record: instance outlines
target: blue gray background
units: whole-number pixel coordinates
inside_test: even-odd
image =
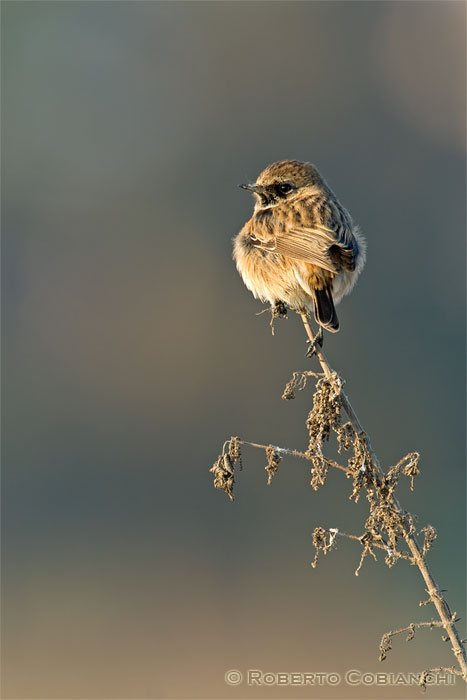
[[[274,338],[260,306],[244,287],[231,262],[231,240],[252,211],[251,197],[237,188],[275,159],[292,158],[314,161],[361,227],[368,240],[368,263],[355,291],[340,304],[341,332],[325,339],[328,358],[346,379],[349,396],[386,469],[412,449],[422,452],[421,471],[413,494],[402,484],[401,503],[440,533],[428,561],[454,609],[464,614],[465,432],[465,4],[458,2],[2,2],[3,292],[4,445],[3,452],[3,618],[4,698],[419,698],[416,687],[256,688],[224,684],[227,669],[294,672],[401,671],[453,663],[439,631],[421,631],[410,645],[398,638],[386,663],[377,664],[381,633],[435,615],[417,603],[426,597],[419,571],[403,562],[391,569],[367,559],[358,578],[354,577],[361,548],[345,541],[313,570],[311,532],[318,524],[360,534],[367,511],[365,498],[356,506],[349,501],[350,483],[335,473],[317,495],[309,487],[309,465],[285,459],[270,488],[266,486],[264,454],[246,449],[234,504],[213,488],[208,470],[228,436],[300,448],[306,444],[305,419],[311,403],[311,391],[286,404],[279,397],[292,371],[316,366],[304,358],[304,334],[296,315],[277,323]],[[460,685],[429,691],[431,699],[463,697]]]

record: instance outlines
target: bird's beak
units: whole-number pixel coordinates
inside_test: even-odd
[[[260,194],[264,193],[264,188],[260,186],[253,184],[240,184],[239,186],[240,188],[248,190],[255,193]]]

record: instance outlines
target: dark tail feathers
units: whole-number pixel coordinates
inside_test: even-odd
[[[335,332],[339,330],[339,321],[335,309],[331,291],[329,287],[326,287],[320,290],[314,289],[313,293],[314,313],[316,321],[327,330],[331,332]]]

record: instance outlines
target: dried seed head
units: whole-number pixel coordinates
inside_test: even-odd
[[[265,468],[268,473],[268,480],[267,484],[270,485],[273,477],[276,473],[279,465],[282,459],[282,457],[277,450],[276,446],[270,445],[265,449],[267,460],[267,464]]]
[[[346,423],[340,426],[337,432],[338,452],[340,453],[344,450],[348,450],[353,446],[356,435],[355,431],[353,427],[350,422],[346,422]]]
[[[311,565],[314,569],[316,566],[320,552],[325,555],[334,547],[336,540],[336,536],[339,532],[335,529],[327,530],[321,527],[314,528],[312,535],[312,543],[315,549],[315,555]]]
[[[210,472],[214,473],[214,487],[223,490],[229,497],[232,502],[234,499],[233,493],[234,475],[233,465],[229,455],[226,453],[222,453],[218,458],[210,469]]]
[[[231,437],[229,444],[229,455],[232,462],[234,464],[239,461],[240,470],[242,470],[243,466],[241,457],[241,453],[240,442],[238,437]]]
[[[312,476],[310,484],[315,491],[325,484],[327,474],[329,470],[329,466],[326,460],[323,455],[320,447],[318,452],[314,454],[311,458],[312,463],[313,467],[311,471]]]
[[[425,556],[426,554],[431,548],[434,541],[437,537],[437,533],[434,527],[430,525],[426,526],[419,531],[424,534],[424,541],[422,551],[422,556]]]
[[[382,637],[380,644],[380,653],[379,660],[380,662],[384,661],[387,657],[387,652],[392,649],[392,645],[391,636],[386,633]]]
[[[359,499],[361,490],[364,485],[364,477],[365,473],[360,469],[354,472],[353,479],[353,488],[352,492],[349,497],[350,500],[354,500],[356,504]]]
[[[286,384],[286,385],[283,392],[282,397],[283,400],[291,400],[295,399],[295,394],[293,390],[292,380]]]
[[[373,549],[373,538],[371,532],[366,532],[361,538],[360,536],[360,541],[363,547],[359,564],[355,572],[355,576],[358,576],[364,560],[370,554],[376,562],[377,559]]]
[[[323,442],[328,440],[332,429],[337,433],[341,424],[341,405],[340,396],[342,388],[342,382],[335,372],[331,377],[319,379],[316,385],[316,390],[313,399],[313,406],[308,416],[306,425],[309,433],[309,442],[308,453],[311,457],[317,452],[319,452]]]
[[[307,384],[308,377],[314,377],[319,379],[320,375],[314,372],[308,371],[303,372],[294,372],[290,381],[286,385],[282,397],[283,400],[291,400],[295,398],[294,388],[299,391],[303,391]]]
[[[398,477],[401,473],[408,477],[411,482],[411,491],[413,488],[414,478],[420,473],[418,466],[420,458],[420,454],[416,452],[413,452],[406,455],[393,467],[388,471],[386,476],[394,483],[394,489],[397,484]]]

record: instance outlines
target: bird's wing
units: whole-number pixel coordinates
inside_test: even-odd
[[[335,236],[324,228],[297,228],[286,228],[278,236],[268,236],[262,235],[257,232],[251,234],[251,241],[255,247],[268,252],[275,252],[293,259],[314,264],[333,273],[337,273],[339,269],[331,254],[332,248],[336,245]]]
[[[333,236],[334,241],[330,248],[329,253],[338,270],[344,269],[351,271],[355,270],[357,258],[360,252],[351,217],[344,207],[333,197],[328,197],[320,208],[320,226],[329,232]]]
[[[315,228],[305,228],[301,227],[288,229],[275,238],[276,244],[276,252],[294,259],[314,264],[331,272],[336,273],[338,269],[330,253],[331,248],[335,243],[334,236],[324,229],[319,227]]]
[[[335,274],[343,269],[354,270],[357,256],[359,251],[358,244],[352,231],[352,221],[346,211],[336,203],[326,202],[326,206],[321,211],[320,221],[313,226],[308,227],[300,226],[284,226],[278,235],[273,235],[274,228],[270,219],[262,226],[260,221],[254,223],[259,224],[251,228],[251,239],[254,246],[265,251],[275,252],[294,259],[314,264]]]

